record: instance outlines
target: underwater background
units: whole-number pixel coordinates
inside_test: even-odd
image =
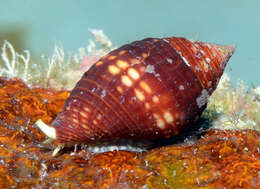
[[[260,65],[259,42],[260,44],[260,1],[254,0],[231,0],[227,1],[223,0],[213,1],[202,0],[198,1],[190,1],[164,0],[160,1],[152,0],[134,0],[130,1],[118,0],[95,1],[87,0],[70,1],[56,0],[35,1],[29,0],[19,0],[21,1],[10,0],[6,1],[0,0],[0,45],[2,45],[4,39],[9,40],[17,50],[21,52],[26,49],[30,51],[35,60],[43,55],[49,56],[54,48],[54,43],[58,41],[63,45],[65,52],[76,52],[78,48],[87,46],[91,37],[89,30],[90,28],[102,29],[107,36],[112,40],[115,46],[120,46],[126,43],[148,37],[159,37],[180,36],[196,40],[222,44],[235,44],[237,48],[236,52],[228,64],[226,71],[232,78],[234,84],[240,79],[255,87],[260,86],[260,79],[259,75]]]
[[[259,35],[260,1],[252,0],[225,0],[212,1],[200,0],[194,1],[160,0],[98,0],[94,1],[86,0],[0,0],[0,188],[139,188],[143,189],[156,188],[260,188],[260,122]],[[191,39],[220,44],[236,45],[236,51],[229,61],[216,89],[210,98],[205,89],[198,91],[198,87],[192,88],[185,87],[181,84],[190,77],[180,77],[177,81],[179,92],[172,93],[175,101],[173,108],[161,92],[160,99],[152,97],[151,89],[162,88],[158,84],[149,86],[153,80],[133,80],[124,75],[116,89],[119,93],[123,85],[127,86],[132,84],[136,87],[130,102],[121,100],[130,93],[112,96],[113,85],[102,84],[93,91],[94,87],[84,87],[85,80],[96,83],[103,78],[105,72],[98,66],[108,59],[113,59],[107,70],[112,74],[117,74],[119,68],[124,67],[124,62],[129,60],[122,50],[117,57],[109,55],[95,65],[100,75],[95,76],[93,81],[88,75],[79,82],[86,93],[73,88],[82,75],[102,56],[122,45],[148,37],[180,36]],[[132,142],[115,140],[100,142],[98,137],[111,131],[119,136],[129,130],[132,137],[135,122],[140,123],[139,118],[148,115],[147,107],[156,110],[154,116],[158,127],[166,122],[186,118],[183,132],[176,130],[170,138],[144,142],[136,138]],[[78,132],[73,132],[71,136],[89,133],[97,139],[91,143],[84,141],[76,145],[61,147],[59,141],[50,141],[39,128],[56,122],[66,110],[69,114],[68,123],[77,122],[80,127],[86,123],[98,123],[97,127],[86,127]],[[191,112],[193,104],[203,105],[208,101],[207,106],[202,115],[197,111]],[[169,92],[173,89],[168,81],[166,68],[160,72],[166,81],[163,85],[164,89],[169,88]],[[129,67],[125,73],[134,79],[139,76],[136,70]],[[122,125],[129,126],[126,131],[121,125],[113,126],[113,116],[123,121]],[[139,104],[138,99],[145,102],[145,106],[137,110],[132,104]],[[154,70],[149,61],[145,71],[154,74]],[[167,111],[161,111],[161,115],[156,114],[165,108],[175,110],[172,114]],[[199,118],[196,123],[191,123],[190,116]],[[194,56],[183,57],[186,64]],[[146,128],[138,127],[138,131],[147,132]],[[151,107],[150,99],[159,105]],[[74,116],[77,111],[86,118]],[[71,111],[66,104],[74,103]],[[79,93],[84,102],[74,96]],[[90,104],[94,111],[82,104]],[[165,56],[168,63],[173,62]],[[112,123],[106,129],[106,123]],[[229,47],[230,54],[234,49]],[[113,111],[106,113],[108,108]],[[207,84],[211,85],[212,78]],[[127,117],[137,118],[132,120]],[[139,92],[139,86],[143,93]]]

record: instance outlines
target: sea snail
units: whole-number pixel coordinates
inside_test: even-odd
[[[172,38],[148,38],[130,43],[110,52],[95,63],[82,77],[73,89],[62,110],[50,126],[39,120],[35,124],[50,138],[56,140],[62,144],[69,143],[91,143],[97,141],[104,141],[121,138],[124,139],[132,138],[153,139],[169,137],[177,134],[191,123],[197,120],[206,106],[208,98],[214,90],[223,72],[227,62],[235,50],[235,46],[228,46],[212,44],[188,40],[184,38],[170,37]]]

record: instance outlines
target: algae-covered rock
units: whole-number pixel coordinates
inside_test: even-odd
[[[94,154],[88,151],[84,145],[63,149],[58,156],[52,158],[52,151],[56,144],[43,144],[45,137],[33,124],[39,118],[50,124],[61,109],[70,92],[50,89],[28,87],[25,83],[18,79],[9,79],[1,76],[0,84],[0,188],[7,188],[260,188],[260,132],[253,130],[227,130],[211,129],[200,133],[200,137],[196,138],[191,142],[187,140],[181,143],[163,147],[159,147],[142,153],[123,151],[116,151]]]

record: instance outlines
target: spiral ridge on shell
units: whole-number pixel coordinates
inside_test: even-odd
[[[215,89],[229,59],[234,52],[234,46],[226,46],[194,41],[183,38],[172,37],[170,38],[149,38],[130,43],[110,52],[95,63],[82,77],[73,89],[62,110],[49,128],[52,133],[51,138],[57,139],[60,143],[75,142],[83,142],[87,143],[120,138],[129,138],[152,139],[169,137],[178,134],[185,128],[198,119],[202,112],[205,108],[209,97]],[[39,124],[41,128],[46,127],[42,124]]]

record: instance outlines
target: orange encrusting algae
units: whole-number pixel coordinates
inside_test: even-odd
[[[45,122],[51,122],[57,116],[69,94],[69,91],[57,91],[50,89],[31,88],[18,79],[9,79],[0,77],[0,95],[1,99],[0,110],[0,188],[69,188],[101,188],[184,188],[259,188],[260,155],[259,151],[260,147],[260,132],[252,130],[237,131],[233,130],[208,130],[203,133],[199,133],[199,139],[193,138],[192,142],[185,142],[179,145],[174,145],[150,150],[142,154],[124,151],[116,151],[97,154],[91,153],[83,147],[73,148],[68,148],[57,157],[52,157],[51,145],[40,143],[47,137],[34,126],[34,121],[43,116]],[[27,106],[29,101],[32,106]]]

